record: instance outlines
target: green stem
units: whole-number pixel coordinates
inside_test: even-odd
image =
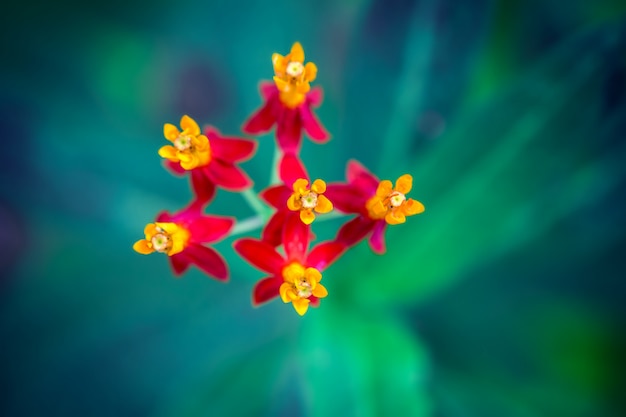
[[[267,218],[270,210],[262,201],[257,195],[257,193],[251,188],[250,188],[240,193],[249,205],[259,216],[263,218]]]
[[[254,230],[262,228],[265,222],[265,217],[260,215],[256,215],[237,222],[235,226],[231,231],[230,236],[232,236],[244,234]]]
[[[282,154],[278,146],[277,145],[274,152],[272,166],[272,170],[270,176],[270,185],[274,185],[280,183],[279,170],[279,163],[281,156],[282,158]]]

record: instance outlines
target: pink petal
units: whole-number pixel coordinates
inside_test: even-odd
[[[362,216],[358,216],[344,224],[339,230],[337,234],[336,241],[348,247],[355,245],[363,239],[374,227],[375,221]]]
[[[309,137],[314,141],[318,143],[323,143],[327,142],[330,138],[327,132],[319,122],[311,109],[308,104],[304,104],[299,107],[299,109],[302,125]]]
[[[267,100],[261,108],[256,111],[243,125],[242,130],[245,133],[254,135],[255,134],[264,133],[270,130],[276,121],[276,115],[274,109],[275,105],[271,100]]]
[[[306,265],[315,268],[321,271],[326,268],[336,260],[344,253],[347,248],[345,245],[337,242],[324,242],[314,247],[311,251],[307,258]]]
[[[277,121],[276,139],[279,146],[284,153],[298,153],[301,144],[302,132],[301,133],[302,127],[297,107],[293,109],[283,106],[280,116]]]
[[[234,219],[228,217],[214,216],[203,216],[193,220],[188,226],[188,229],[191,235],[191,239],[193,242],[206,243],[216,242],[226,237],[232,228],[235,222]]]
[[[280,273],[284,263],[283,257],[277,252],[273,246],[268,243],[256,239],[248,238],[242,238],[233,243],[234,248],[236,252],[254,266],[263,271],[271,273]]]
[[[233,137],[216,137],[214,133],[208,133],[211,130],[207,129],[207,136],[209,136],[211,151],[215,158],[230,162],[236,162],[249,159],[254,153],[257,147],[257,143],[256,141]]]
[[[320,105],[323,100],[323,92],[322,88],[318,86],[311,89],[307,95],[307,104],[309,104],[314,107],[316,107]]]
[[[200,269],[209,275],[219,280],[224,281],[228,281],[228,268],[223,258],[212,248],[191,242],[182,253]]]
[[[331,183],[327,185],[326,191],[324,194],[333,204],[336,209],[345,213],[364,213],[365,209],[365,205],[368,197],[364,197],[362,191],[352,185]]]
[[[174,271],[175,275],[179,276],[183,274],[189,267],[191,265],[189,260],[184,254],[184,252],[182,252],[169,257],[172,267]]]
[[[309,240],[309,226],[304,224],[300,219],[298,212],[289,212],[285,223],[283,233],[283,243],[286,255],[289,260],[304,261],[304,256],[308,248]]]
[[[369,196],[375,195],[380,180],[368,170],[359,162],[355,160],[348,161],[347,168],[346,177],[349,183],[350,183],[359,189]]]
[[[318,307],[320,303],[320,299],[317,297],[312,295],[312,296],[309,297],[310,302],[310,306],[314,307]]]
[[[204,169],[209,179],[219,186],[231,191],[241,191],[252,186],[252,180],[238,167],[228,162],[223,161],[219,159],[213,159]]]
[[[284,226],[288,213],[283,210],[275,212],[273,216],[269,219],[262,231],[261,240],[275,247],[279,246],[282,242],[283,232]]]
[[[386,228],[387,223],[383,220],[379,220],[374,222],[373,232],[370,237],[369,242],[370,246],[374,252],[380,255],[384,254],[386,252],[385,237],[384,233]]]
[[[175,216],[172,215],[166,211],[161,211],[156,217],[156,221],[159,222],[169,222],[173,221]]]
[[[270,300],[275,297],[279,296],[279,289],[283,281],[281,278],[274,276],[268,277],[261,280],[256,283],[253,289],[253,305],[257,306]]]
[[[279,93],[278,89],[273,81],[264,81],[260,83],[260,92],[262,97],[266,99],[266,100],[275,96],[277,99]]]
[[[286,209],[287,201],[292,193],[291,189],[286,186],[281,184],[269,187],[259,193],[259,196],[266,202],[270,205],[278,210],[282,210]]]
[[[205,169],[199,168],[201,169],[195,169],[191,171],[191,178],[192,188],[196,196],[197,201],[201,203],[207,203],[211,201],[214,197],[216,192],[216,187],[214,183],[210,180],[206,173]]]
[[[186,170],[180,166],[180,163],[167,160],[164,160],[163,165],[174,174],[177,175],[182,175],[184,174],[188,171]]]
[[[293,184],[298,178],[310,179],[303,164],[299,157],[292,153],[286,153],[281,159],[279,165],[279,176],[281,180],[286,186],[291,188]]]

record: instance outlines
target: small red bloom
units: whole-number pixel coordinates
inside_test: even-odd
[[[257,145],[255,141],[243,138],[222,136],[218,130],[211,126],[206,126],[204,135],[200,134],[199,128],[194,120],[185,115],[181,121],[182,133],[172,124],[166,124],[164,128],[165,137],[174,144],[162,147],[158,154],[167,159],[166,166],[177,174],[183,174],[187,171],[191,171],[191,182],[197,199],[201,202],[207,202],[212,199],[218,186],[230,191],[241,191],[252,186],[252,181],[242,169],[236,165],[250,158],[254,153]]]
[[[285,152],[299,153],[302,137],[302,128],[312,140],[319,143],[325,143],[329,138],[328,134],[315,116],[311,108],[319,106],[322,100],[322,90],[318,88],[311,89],[309,83],[315,79],[317,74],[317,67],[311,62],[304,64],[304,51],[297,41],[292,47],[290,53],[285,56],[276,53],[271,56],[275,74],[273,83],[266,82],[261,84],[261,93],[265,101],[264,105],[243,125],[243,132],[250,134],[261,134],[267,132],[276,124],[276,136],[279,147]]]
[[[321,271],[334,262],[345,250],[345,246],[337,242],[326,242],[318,244],[309,252],[310,231],[308,226],[301,222],[297,216],[290,216],[284,228],[282,242],[284,250],[284,255],[278,252],[274,246],[261,240],[249,238],[238,239],[234,244],[234,249],[245,259],[255,267],[269,274],[255,285],[253,292],[253,304],[257,305],[268,301],[280,295],[284,303],[291,302],[298,313],[303,316],[309,305],[317,305],[320,298],[325,297],[327,293],[325,289],[319,282],[321,278]]]
[[[163,212],[157,216],[156,222],[148,224],[145,229],[145,239],[137,241],[133,247],[138,253],[147,254],[155,252],[162,252],[168,255],[176,275],[181,275],[193,264],[209,275],[221,281],[227,281],[229,276],[227,264],[219,253],[212,248],[203,244],[216,242],[226,237],[234,225],[234,221],[232,218],[217,216],[209,216],[201,214],[201,205],[194,203],[184,210],[174,214]]]
[[[354,213],[358,216],[344,224],[338,232],[336,240],[348,246],[354,245],[371,233],[369,240],[370,247],[376,254],[384,254],[386,250],[384,235],[387,224],[397,224],[404,223],[406,217],[424,212],[424,206],[418,201],[406,197],[412,186],[412,177],[406,174],[397,179],[395,189],[389,180],[381,181],[358,162],[353,160],[348,163],[346,176],[348,184],[331,184],[327,186],[326,194],[333,202],[338,210],[347,213]]]

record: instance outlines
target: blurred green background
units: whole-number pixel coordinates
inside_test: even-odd
[[[626,4],[622,1],[371,0],[257,3],[218,1],[87,2],[62,1],[3,5],[0,92],[3,161],[0,174],[0,416],[422,416],[445,417],[624,416],[625,306],[626,192]],[[297,39],[320,70],[315,85],[324,87],[325,99],[317,114],[334,138],[324,147],[306,142],[301,153],[313,178],[343,180],[345,163],[354,157],[382,178],[393,179],[406,172],[415,176],[412,197],[424,202],[427,212],[387,231],[388,253],[381,258],[359,244],[323,274],[330,295],[302,318],[278,300],[256,309],[250,303],[251,287],[263,275],[234,255],[231,237],[215,246],[229,261],[232,277],[226,286],[194,270],[175,280],[164,256],[139,256],[130,248],[159,210],[179,210],[192,197],[187,181],[167,174],[156,152],[165,142],[161,127],[187,114],[230,135],[239,134],[242,123],[261,103],[257,83],[272,76],[271,53],[286,53]],[[257,156],[243,165],[260,190],[268,184],[274,146],[271,134],[260,138]],[[240,196],[220,191],[209,212],[246,218],[253,213]],[[320,239],[333,235],[341,219],[313,224]]]

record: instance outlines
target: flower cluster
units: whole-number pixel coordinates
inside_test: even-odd
[[[412,176],[406,173],[395,181],[380,180],[356,160],[348,161],[345,182],[327,184],[323,179],[310,179],[300,154],[303,133],[319,144],[329,141],[329,136],[311,109],[322,103],[322,89],[310,86],[317,76],[317,66],[311,62],[306,63],[302,46],[297,41],[287,55],[273,54],[272,61],[274,72],[273,82],[261,83],[261,94],[265,103],[243,124],[243,132],[249,135],[265,134],[275,127],[277,166],[272,168],[278,181],[258,193],[250,192],[253,182],[238,164],[252,157],[256,150],[256,141],[246,138],[222,136],[216,128],[207,125],[203,131],[192,118],[186,115],[180,120],[180,128],[168,123],[164,125],[164,137],[171,143],[160,148],[158,154],[166,160],[166,167],[174,174],[189,176],[194,196],[187,207],[174,214],[162,213],[144,228],[145,238],[137,241],[132,248],[140,254],[167,253],[175,275],[182,275],[192,264],[215,279],[225,281],[229,279],[228,265],[220,254],[209,245],[231,235],[244,232],[244,228],[235,229],[236,219],[206,214],[205,210],[215,198],[217,187],[232,192],[245,192],[244,197],[260,200],[271,208],[271,215],[259,211],[257,223],[262,225],[259,238],[243,237],[233,243],[237,255],[268,275],[258,281],[252,292],[252,303],[258,305],[278,297],[285,303],[291,303],[298,315],[304,315],[310,305],[315,306],[329,293],[322,283],[322,272],[352,247],[367,237],[372,250],[379,255],[385,253],[385,231],[387,226],[405,223],[406,217],[424,212],[424,206],[418,201],[406,196],[412,188]],[[316,243],[312,229],[314,220],[334,210],[348,217],[332,240]]]

